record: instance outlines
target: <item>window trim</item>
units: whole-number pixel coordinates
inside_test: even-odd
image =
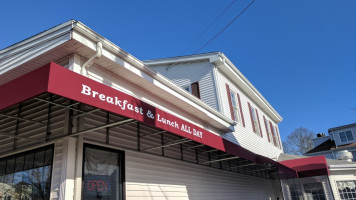
[[[119,189],[120,190],[119,200],[126,200],[126,171],[125,164],[126,166],[125,159],[125,151],[103,146],[93,144],[89,143],[83,143],[82,172],[82,184],[81,195],[81,199],[83,199],[84,195],[84,190],[83,188],[85,187],[84,178],[84,170],[85,164],[84,166],[85,158],[85,148],[89,147],[90,148],[107,151],[111,152],[115,152],[119,154],[118,163],[119,167],[120,165],[119,178],[120,178],[119,183]]]
[[[241,110],[239,105],[237,101],[238,101],[237,97],[237,93],[230,89],[230,94],[232,110],[232,114],[234,117],[234,119],[232,119],[242,125],[242,116],[240,112]],[[233,104],[233,98],[234,100],[236,105]]]
[[[344,130],[346,131],[342,131],[338,132],[338,135],[341,143],[349,143],[355,140],[352,130]],[[342,141],[341,137],[341,133],[344,133],[346,138],[346,141]],[[352,140],[349,140],[347,136],[347,132],[350,132],[352,137]]]
[[[249,111],[250,109],[251,122],[253,130],[253,132],[260,136],[261,138],[262,136],[262,132],[260,126],[258,113],[257,108],[254,108],[248,101]],[[255,117],[255,121],[254,119]]]
[[[267,117],[266,119],[264,115],[264,121],[266,129],[268,142],[270,143],[274,143],[273,142],[272,134],[270,130],[270,126],[268,122]]]

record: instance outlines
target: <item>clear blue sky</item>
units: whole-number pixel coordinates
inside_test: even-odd
[[[220,36],[200,52],[220,51],[226,54],[238,68],[255,86],[281,115],[285,120],[279,125],[282,138],[301,125],[316,132],[327,132],[328,128],[356,122],[356,95],[356,0],[300,0],[296,1],[274,0],[257,0],[252,6]],[[199,48],[239,13],[251,1],[247,0],[237,0],[233,5],[205,35],[187,51],[184,51],[191,43],[232,1],[193,0],[168,1],[28,1],[15,1],[1,2],[1,32],[0,49],[71,19],[79,20],[100,34],[141,60],[191,54]]]

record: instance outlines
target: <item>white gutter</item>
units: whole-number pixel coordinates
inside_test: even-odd
[[[81,68],[81,73],[84,77],[85,76],[87,75],[87,71],[90,67],[93,63],[94,65],[95,60],[101,57],[102,55],[102,44],[99,40],[99,42],[97,42],[96,47],[96,53],[90,58],[85,62]]]

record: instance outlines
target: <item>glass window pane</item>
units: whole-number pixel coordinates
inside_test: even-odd
[[[21,153],[12,157],[2,159],[0,162],[0,167],[4,166],[5,160],[7,165],[4,167],[6,171],[6,175],[0,176],[0,199],[10,199],[33,200],[49,200],[51,171],[52,165],[34,168],[35,153],[36,151],[36,162],[44,164],[43,163],[45,153],[45,150],[41,151],[36,150],[34,151],[30,151],[26,153]],[[48,149],[52,149],[52,146],[46,148]],[[42,155],[42,162],[41,162],[40,155]],[[25,167],[30,169],[24,170]]]
[[[45,153],[45,161],[44,165],[51,165],[52,163],[53,157],[52,159],[53,155],[53,150],[51,149],[47,149]]]
[[[83,199],[97,199],[99,198],[103,200],[118,200],[120,195],[119,186],[120,182],[119,171],[119,153],[113,152],[91,148],[85,148],[84,167],[84,193]]]
[[[21,157],[17,157],[16,160],[15,172],[23,171],[24,165],[24,156],[19,156]]]
[[[236,94],[231,91],[230,96],[231,94],[231,98],[232,104],[235,108],[236,106],[235,95]]]
[[[4,161],[0,161],[0,176],[4,175],[5,174],[6,164],[6,160],[2,160]]]
[[[347,140],[350,141],[354,140],[353,136],[351,131],[346,131]]]
[[[14,158],[12,159],[7,160],[6,169],[6,174],[9,174],[14,173],[15,165],[15,160]]]
[[[341,142],[347,142],[347,140],[345,132],[340,132],[339,134]]]
[[[322,183],[317,182],[319,183],[311,183],[303,184],[304,190],[306,194],[308,200],[309,199],[314,200],[325,199],[325,196],[322,184]]]
[[[35,154],[34,167],[39,167],[44,165],[44,160],[45,152],[43,151],[39,151],[41,152],[36,152]]]
[[[356,198],[356,194],[355,190],[356,186],[356,181],[338,181],[337,184],[338,189],[339,193],[341,199],[354,199]]]
[[[33,168],[34,156],[34,155],[35,154],[31,153],[25,156],[25,163],[24,170]]]

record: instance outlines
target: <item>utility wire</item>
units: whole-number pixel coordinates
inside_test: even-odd
[[[203,32],[201,32],[199,36],[193,41],[192,42],[184,51],[185,54],[186,52],[186,51],[202,37],[211,27],[211,26],[215,24],[218,19],[220,19],[220,18],[236,1],[237,0],[233,0],[217,17],[213,20]]]
[[[255,1],[256,0],[253,0],[250,4],[241,11],[235,18],[220,31],[206,43],[200,48],[194,52],[194,54],[198,52],[205,47],[211,42],[215,39],[222,33],[237,19],[252,5]]]

